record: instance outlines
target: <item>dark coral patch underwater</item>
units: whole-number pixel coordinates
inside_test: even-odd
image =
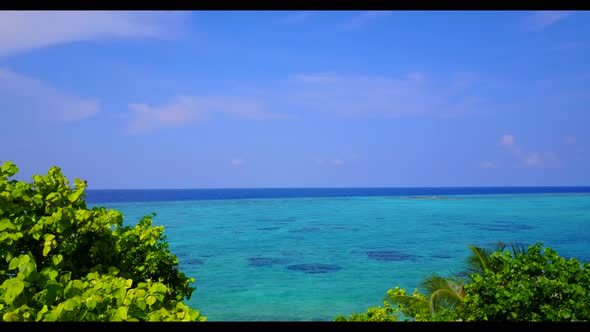
[[[287,269],[295,271],[299,271],[311,274],[327,273],[334,272],[341,270],[340,266],[327,264],[311,263],[307,264],[299,264],[291,265],[287,266]]]
[[[254,257],[247,259],[249,260],[249,264],[250,266],[261,267],[271,267],[274,265],[287,264],[288,260],[284,258],[279,258],[259,257]]]
[[[379,250],[377,251],[367,251],[366,253],[369,259],[381,261],[412,261],[418,258],[418,256],[405,253],[400,251],[384,250]]]

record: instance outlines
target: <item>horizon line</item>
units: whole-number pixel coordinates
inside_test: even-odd
[[[419,188],[428,189],[450,189],[487,188],[491,189],[500,188],[590,188],[590,185],[513,185],[508,186],[396,186],[389,186],[345,187],[222,187],[200,188],[101,188],[93,189],[87,188],[87,190],[233,190],[256,189],[260,190],[279,189],[415,189]]]

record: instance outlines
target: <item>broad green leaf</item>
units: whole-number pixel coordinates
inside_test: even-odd
[[[136,304],[140,309],[145,311],[146,307],[146,302],[143,300],[138,300],[136,303]]]
[[[50,280],[54,280],[56,279],[58,275],[58,271],[54,270],[51,270],[48,274],[48,276]]]
[[[78,297],[76,297],[66,300],[65,304],[64,305],[64,310],[67,311],[72,311],[79,307],[80,303]]]
[[[47,305],[44,305],[41,310],[37,313],[36,318],[36,320],[37,322],[42,320],[45,313],[46,313],[50,310],[49,309]]]
[[[117,310],[116,315],[119,319],[123,320],[127,320],[127,311],[128,313],[127,307],[119,307]]]
[[[9,177],[14,175],[18,172],[18,168],[17,167],[14,163],[7,161],[0,167],[0,172]]]
[[[50,244],[53,239],[55,239],[55,235],[51,234],[47,233],[49,234],[44,234],[43,239],[44,237],[45,243]]]
[[[54,192],[47,195],[46,200],[52,202],[56,200],[58,200],[60,195],[57,193]]]
[[[8,219],[4,219],[0,220],[0,231],[4,231],[6,229],[16,229],[15,225]]]
[[[15,257],[10,261],[9,266],[9,270],[13,270],[19,267],[20,262],[19,258]]]
[[[145,302],[150,306],[154,304],[156,302],[156,298],[155,297],[150,295],[151,296],[146,297],[146,298]]]
[[[124,301],[126,293],[126,289],[121,287],[121,288],[116,289],[113,293],[113,296],[116,300],[117,298],[118,303],[122,303]]]
[[[4,302],[7,304],[11,304],[16,298],[18,296],[23,292],[24,288],[24,284],[22,280],[14,279],[15,278],[11,279],[8,279],[4,281],[1,287],[4,289]]]
[[[23,265],[21,263],[19,266],[19,270],[27,277],[33,272],[36,270],[36,265],[34,262],[30,261]]]
[[[135,291],[135,296],[138,298],[145,298],[146,294],[145,290],[141,289],[137,289],[136,293]]]
[[[30,261],[30,256],[28,255],[21,255],[20,257],[20,261],[19,266],[22,265],[24,265]]]
[[[56,255],[52,256],[52,261],[55,266],[56,266],[63,260],[63,256],[60,254],[58,255]]]
[[[42,205],[43,203],[42,197],[39,195],[34,195],[32,199],[35,204],[38,205]]]
[[[93,310],[96,306],[97,305],[97,301],[92,297],[86,300],[86,306],[89,310]]]
[[[8,312],[3,315],[3,321],[8,322],[14,321],[18,321],[18,314],[17,314],[13,312]]]
[[[132,286],[133,282],[133,280],[131,279],[127,279],[125,285],[126,288],[130,288]]]
[[[190,310],[189,313],[191,321],[195,321],[200,315],[200,312],[197,310]]]
[[[81,196],[84,191],[84,187],[80,187],[82,188],[77,189],[72,193],[68,195],[68,197],[69,201],[73,203],[74,202]]]

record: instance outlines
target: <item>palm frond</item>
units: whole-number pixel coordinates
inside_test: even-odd
[[[466,278],[467,276],[462,273],[450,273],[450,276],[445,279],[449,280],[452,283],[456,285],[462,285],[470,281]]]
[[[462,298],[459,294],[459,291],[455,291],[454,289],[440,289],[431,294],[430,301],[430,310],[432,315],[435,315],[439,309],[452,310],[457,307],[461,305]]]
[[[522,254],[526,254],[527,250],[528,250],[526,245],[516,242],[518,243],[512,243],[511,246],[512,252],[514,257],[516,257]]]
[[[401,312],[410,316],[415,316],[416,313],[421,312],[427,311],[429,307],[429,301],[425,298],[421,298],[413,296],[403,295],[389,295],[384,299],[394,305],[398,306],[401,310]]]
[[[435,274],[432,274],[425,279],[421,284],[427,296],[431,296],[435,292],[441,289],[458,290],[460,285],[456,283],[451,279],[442,277]]]
[[[496,251],[501,252],[505,250],[503,249],[505,249],[507,245],[504,243],[500,241],[498,241],[496,247]]]
[[[492,253],[490,249],[482,248],[473,245],[468,246],[473,253],[468,257],[466,262],[469,272],[474,273],[482,273],[485,269],[489,269],[489,257]]]

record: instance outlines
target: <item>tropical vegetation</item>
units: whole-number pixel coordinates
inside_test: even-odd
[[[198,311],[187,306],[183,301],[188,300],[195,289],[191,284],[195,281],[178,269],[178,259],[168,249],[163,226],[152,226],[152,216],[146,216],[133,226],[124,226],[122,212],[99,207],[87,208],[85,200],[86,182],[75,178],[74,189],[58,167],[52,167],[46,175],[33,175],[33,184],[11,179],[18,171],[17,165],[6,161],[0,168],[0,321],[201,321],[206,319]]]
[[[397,287],[388,291],[382,307],[369,308],[366,313],[355,313],[347,317],[343,315],[336,316],[335,321],[396,321],[400,319],[408,321],[590,321],[590,262],[583,263],[575,258],[568,259],[561,257],[551,248],[542,249],[541,242],[531,246],[513,245],[511,251],[505,250],[506,246],[500,242],[495,251],[470,245],[471,254],[467,260],[467,277],[454,276],[446,278],[436,275],[429,276],[421,284],[424,294],[416,288],[411,295],[407,295],[405,290]]]

